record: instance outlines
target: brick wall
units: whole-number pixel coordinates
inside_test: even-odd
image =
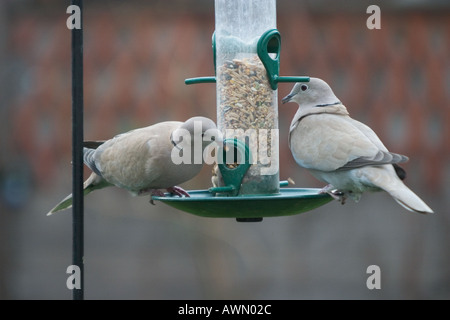
[[[324,0],[304,1],[278,0],[278,28],[282,34],[281,75],[314,75],[327,80],[354,117],[372,126],[391,150],[410,155],[408,183],[438,214],[431,216],[409,214],[385,194],[368,195],[359,203],[348,202],[344,207],[335,202],[297,217],[266,219],[260,224],[240,224],[231,219],[202,219],[162,205],[150,206],[147,199],[130,197],[126,192],[112,188],[91,196],[85,201],[86,297],[104,299],[248,299],[399,299],[448,299],[450,295],[449,217],[446,213],[450,204],[446,182],[450,180],[449,151],[450,20],[448,0],[380,2],[382,13],[382,29],[371,31],[365,28],[367,0]],[[71,293],[65,286],[67,278],[66,269],[71,260],[71,213],[48,218],[44,214],[70,190],[71,127],[70,32],[65,28],[67,0],[2,0],[0,6],[0,148],[0,298],[70,299]],[[185,86],[184,78],[213,74],[211,43],[214,21],[212,0],[98,0],[85,2],[85,139],[103,139],[129,129],[168,119],[183,119],[195,113],[215,117],[215,89],[213,84]],[[298,186],[322,186],[296,166],[287,148],[287,129],[295,110],[295,104],[280,105],[281,178],[294,177]],[[368,290],[366,269],[371,263],[382,267],[382,290]],[[290,91],[291,84],[279,84],[279,99]],[[210,180],[202,176],[202,188]]]
[[[282,34],[281,75],[309,75],[325,79],[348,108],[352,116],[370,125],[392,151],[408,155],[412,159],[406,166],[414,183],[435,192],[443,187],[450,153],[450,92],[450,31],[448,10],[415,10],[382,12],[382,30],[370,30],[366,28],[367,15],[364,9],[335,13],[323,11],[289,10],[282,6],[278,13],[278,28]],[[214,10],[170,11],[151,6],[121,5],[114,1],[106,7],[85,4],[84,38],[85,68],[85,139],[105,139],[123,131],[169,119],[182,120],[194,114],[215,118],[215,87],[211,84],[185,86],[184,78],[214,74],[210,37],[214,29]],[[4,165],[18,159],[27,158],[36,182],[43,186],[56,173],[57,163],[70,161],[71,143],[71,106],[70,33],[65,26],[67,15],[63,6],[45,10],[45,0],[40,5],[28,8],[22,5],[19,11],[6,7],[8,31],[4,40],[6,47],[2,63],[2,81],[6,106],[2,112],[9,119],[2,130],[9,138],[2,138],[2,148],[8,150],[0,159]],[[280,106],[281,162],[284,177],[298,169],[293,162],[287,149],[286,134],[296,106]],[[279,98],[290,92],[291,84],[279,84]]]

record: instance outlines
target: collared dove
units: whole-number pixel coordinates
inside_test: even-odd
[[[432,209],[427,205],[401,181],[405,176],[405,171],[397,164],[409,160],[406,156],[389,152],[372,129],[362,123],[351,118],[346,108],[335,95],[327,83],[317,78],[310,78],[310,83],[296,83],[289,95],[282,99],[283,104],[291,101],[298,103],[299,107],[290,125],[289,140],[289,146],[296,163],[307,169],[318,179],[329,184],[322,189],[322,193],[328,193],[343,204],[347,196],[358,202],[364,191],[386,191],[402,206],[410,211],[421,213],[433,213]]]
[[[212,120],[202,117],[192,117],[185,122],[171,121],[162,122],[146,127],[137,129],[118,135],[107,141],[93,141],[85,142],[83,152],[84,162],[93,172],[84,183],[84,196],[93,191],[114,185],[127,190],[134,195],[149,195],[165,196],[160,189],[164,189],[176,195],[189,197],[188,193],[176,185],[189,180],[199,173],[203,165],[202,157],[204,149],[214,141],[218,142],[222,141],[222,135]],[[72,207],[72,193],[51,210],[47,215]],[[188,152],[187,161],[176,160],[172,157]],[[202,152],[202,155],[195,155],[194,152]]]

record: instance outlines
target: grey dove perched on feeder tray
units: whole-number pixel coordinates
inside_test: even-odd
[[[171,121],[162,122],[150,126],[133,130],[116,136],[110,140],[85,142],[83,156],[84,162],[93,172],[84,183],[84,196],[93,191],[114,185],[127,190],[134,195],[146,195],[165,196],[161,189],[165,189],[172,194],[189,197],[189,193],[176,185],[190,180],[200,172],[203,165],[203,150],[215,140],[218,144],[222,139],[222,135],[212,120],[204,117],[192,117],[185,122]],[[72,194],[64,199],[50,211],[47,215],[72,207]],[[188,157],[187,161],[180,161],[180,153]],[[175,162],[174,156],[179,157]],[[194,152],[201,153],[195,156]]]
[[[405,176],[405,171],[397,165],[408,160],[406,156],[389,152],[372,129],[362,123],[351,118],[346,108],[335,95],[329,85],[323,80],[316,78],[310,78],[310,83],[296,83],[290,93],[282,99],[282,103],[295,102],[300,105],[290,125],[289,140],[289,146],[296,163],[305,168],[318,179],[329,184],[320,191],[329,194],[343,204],[348,196],[357,202],[364,191],[386,191],[402,206],[410,211],[421,213],[433,213],[432,209],[402,182]]]

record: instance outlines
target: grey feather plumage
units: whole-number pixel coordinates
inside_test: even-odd
[[[367,166],[377,165],[402,163],[408,161],[408,157],[398,154],[379,150],[374,156],[366,157],[359,157],[346,163],[345,165],[335,170],[350,170],[355,168],[359,168]]]
[[[192,117],[185,122],[173,121],[167,121],[143,128],[136,129],[116,136],[110,140],[102,141],[87,141],[83,150],[83,161],[93,172],[84,183],[84,196],[95,190],[111,186],[115,186],[125,189],[134,195],[165,195],[158,189],[164,189],[180,196],[190,196],[183,188],[175,186],[191,179],[199,173],[202,167],[203,163],[187,163],[175,164],[172,158],[174,143],[172,136],[174,132],[184,133],[183,139],[192,139],[190,145],[192,149],[196,143],[201,143],[201,151],[212,142],[212,139],[204,141],[203,134],[220,138],[215,140],[220,142],[221,134],[212,120],[202,117]],[[48,213],[48,215],[72,207],[72,195],[68,195]],[[202,137],[195,137],[200,133]],[[198,132],[193,129],[200,128]],[[197,142],[193,139],[201,139]]]
[[[96,153],[96,149],[92,149],[84,147],[83,150],[83,158],[84,164],[88,167],[99,176],[102,176],[101,172],[99,170],[96,165],[95,158]]]
[[[310,78],[309,84],[299,83],[295,84],[290,94],[283,99],[283,103],[292,101],[298,103],[299,107],[291,123],[288,143],[295,161],[301,166],[307,169],[318,179],[329,184],[323,190],[335,196],[332,191],[337,189],[339,194],[344,196],[336,197],[343,201],[348,196],[358,202],[364,191],[386,191],[401,205],[408,210],[421,213],[433,213],[432,209],[402,182],[406,176],[406,172],[398,164],[408,161],[408,157],[395,153],[389,152],[374,131],[366,125],[350,117],[346,108],[334,94],[331,88],[323,80],[316,78]]]

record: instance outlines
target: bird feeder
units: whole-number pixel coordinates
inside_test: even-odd
[[[260,221],[262,217],[291,215],[311,210],[332,200],[328,194],[320,194],[318,189],[304,188],[279,188],[288,184],[284,181],[280,183],[279,176],[279,140],[277,87],[279,82],[308,82],[310,77],[285,77],[279,76],[281,37],[276,27],[276,0],[215,0],[215,31],[212,38],[215,72],[215,76],[187,79],[185,84],[208,83],[216,83],[217,125],[225,137],[223,146],[218,149],[217,160],[212,179],[213,185],[209,190],[189,191],[190,197],[167,196],[153,198],[181,210],[204,217],[234,217],[241,221]]]

